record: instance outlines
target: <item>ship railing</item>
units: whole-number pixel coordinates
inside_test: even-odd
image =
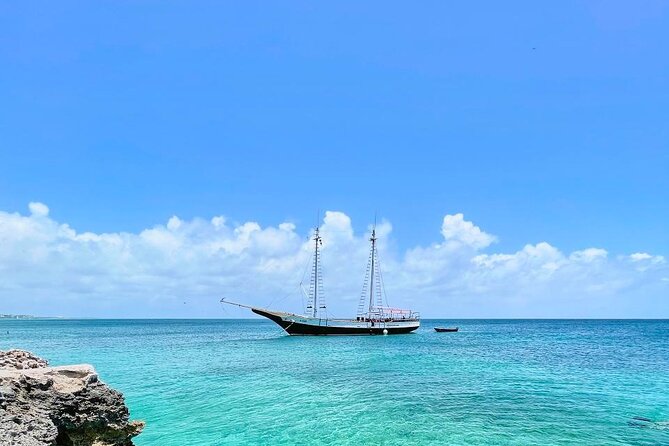
[[[358,320],[365,320],[381,322],[411,321],[420,319],[420,313],[415,311],[403,309],[384,307],[374,307],[371,312],[358,316]]]

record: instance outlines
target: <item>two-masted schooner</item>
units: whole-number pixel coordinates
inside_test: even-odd
[[[318,226],[313,234],[314,250],[309,289],[305,314],[297,314],[260,308],[229,301],[224,298],[220,302],[246,308],[275,322],[291,335],[378,335],[408,333],[420,327],[420,314],[410,310],[392,308],[383,304],[384,291],[383,282],[378,260],[376,231],[373,229],[370,237],[371,247],[362,291],[356,317],[352,319],[329,318],[324,298],[321,268],[321,253],[322,239]]]

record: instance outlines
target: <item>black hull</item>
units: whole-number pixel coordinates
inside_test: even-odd
[[[255,313],[271,320],[283,328],[288,334],[293,335],[323,336],[330,335],[364,335],[405,334],[416,330],[419,326],[399,327],[381,327],[377,328],[373,327],[364,328],[350,327],[324,326],[319,326],[294,322],[285,320],[280,316],[254,308],[250,309]]]

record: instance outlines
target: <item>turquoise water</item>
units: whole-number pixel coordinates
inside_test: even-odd
[[[29,349],[56,364],[93,363],[104,381],[125,393],[133,418],[147,420],[147,428],[136,440],[136,445],[436,445],[457,444],[480,445],[669,445],[669,430],[630,426],[631,417],[642,416],[658,421],[669,420],[669,321],[595,321],[501,320],[426,321],[416,334],[380,337],[287,337],[272,323],[262,320],[105,320],[12,321],[0,320],[0,350],[12,347]],[[461,332],[436,334],[431,328],[436,325],[459,325]]]

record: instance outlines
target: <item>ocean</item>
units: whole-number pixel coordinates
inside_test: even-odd
[[[52,365],[91,363],[105,382],[124,393],[133,418],[147,421],[145,431],[134,440],[138,446],[258,445],[669,445],[669,402],[669,321],[607,320],[425,320],[415,334],[371,337],[288,337],[269,320],[0,320],[0,349],[25,348],[49,360]],[[435,333],[432,328],[437,325],[460,326],[459,333]],[[644,417],[657,423],[636,422],[633,417]]]

